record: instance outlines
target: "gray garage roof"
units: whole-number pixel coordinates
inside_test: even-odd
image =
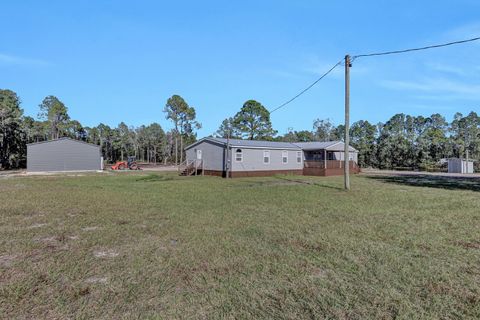
[[[300,142],[296,143],[284,142],[271,141],[253,140],[231,139],[229,141],[231,147],[250,148],[284,149],[309,150],[313,150],[326,149],[332,151],[343,151],[344,143],[340,141],[322,142]],[[223,138],[210,137],[206,137],[186,147],[185,149],[189,149],[200,143],[204,141],[208,141],[225,146],[227,143],[227,139]],[[350,147],[350,151],[358,151],[354,148]]]
[[[53,143],[64,140],[68,140],[77,143],[81,143],[99,148],[100,148],[100,146],[95,144],[90,143],[80,140],[73,139],[68,137],[63,137],[53,140],[48,140],[37,142],[27,144],[27,146],[40,144],[49,143]]]

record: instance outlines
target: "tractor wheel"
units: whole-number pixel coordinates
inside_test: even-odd
[[[126,169],[124,164],[120,164],[119,166],[118,164],[118,170],[125,170]]]
[[[132,164],[129,169],[132,170],[138,170],[138,168],[137,164]]]

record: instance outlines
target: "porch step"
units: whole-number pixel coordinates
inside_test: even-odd
[[[193,168],[187,168],[180,172],[180,176],[190,176],[195,174],[195,169]],[[197,175],[201,174],[202,172],[202,170],[201,169],[197,169]]]

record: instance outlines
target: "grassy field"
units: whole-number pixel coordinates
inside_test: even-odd
[[[472,180],[439,181],[428,178],[390,178],[358,176],[352,178],[352,192],[342,191],[342,178],[284,177],[233,179],[228,180],[212,177],[178,177],[173,174],[151,175],[142,173],[97,175],[76,177],[58,176],[2,178],[0,182],[0,318],[70,318],[187,318],[259,318],[282,319],[320,318],[351,319],[437,319],[480,318],[480,183]]]

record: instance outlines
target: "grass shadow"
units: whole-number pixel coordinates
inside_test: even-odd
[[[321,184],[313,181],[298,179],[293,178],[292,176],[280,175],[274,175],[273,177],[281,180],[288,181],[292,183],[302,184],[320,187],[324,188],[328,188],[336,190],[344,190],[343,188],[330,185],[326,184]]]
[[[142,176],[136,179],[137,182],[150,182],[163,181],[167,181],[174,180],[174,178],[172,176],[168,175],[161,175],[153,174],[149,174],[145,176]]]
[[[466,190],[480,192],[480,178],[476,177],[451,177],[445,176],[423,175],[410,175],[407,174],[403,175],[379,176],[370,175],[365,177],[382,182],[419,187],[423,187],[438,188],[452,190]]]

